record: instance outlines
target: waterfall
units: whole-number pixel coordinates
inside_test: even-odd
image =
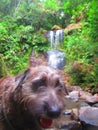
[[[46,54],[48,61],[48,65],[53,68],[56,69],[60,69],[60,70],[64,69],[65,61],[65,53],[58,50],[50,50],[46,52]]]
[[[58,50],[58,49],[61,45],[62,43],[63,45],[64,35],[64,30],[62,29],[63,30],[58,30],[48,31],[47,35],[46,36],[46,37],[48,40],[50,44],[50,46],[52,50],[48,50],[46,53],[46,57],[48,60],[48,65],[53,68],[56,69],[64,69],[65,61],[65,53],[61,51]]]
[[[59,47],[62,42],[63,42],[64,36],[64,30],[62,28],[61,30],[57,30],[49,31],[48,32],[46,36],[47,37],[50,44],[51,48],[55,48],[54,49],[58,48],[58,45]]]
[[[49,33],[49,40],[51,48],[53,47],[52,43],[54,43],[54,33],[55,32],[51,31]]]

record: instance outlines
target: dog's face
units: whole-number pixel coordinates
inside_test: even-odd
[[[64,85],[59,75],[57,74],[56,74],[55,70],[50,69],[49,67],[41,66],[39,67],[31,68],[23,75],[20,76],[22,77],[16,77],[16,83],[17,85],[16,90],[18,89],[22,89],[18,92],[20,93],[21,91],[21,101],[20,101],[23,105],[24,111],[26,111],[30,116],[31,120],[33,120],[33,118],[36,118],[37,123],[41,125],[42,127],[47,128],[51,126],[53,119],[58,118],[60,115],[64,107],[64,88],[63,90]],[[17,97],[17,96],[18,95],[14,96]],[[15,99],[16,101],[18,100],[16,99]]]

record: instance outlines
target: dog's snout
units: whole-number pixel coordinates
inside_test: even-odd
[[[51,107],[47,110],[47,115],[51,118],[56,118],[60,116],[61,112],[61,110],[57,107],[53,107],[55,106]]]

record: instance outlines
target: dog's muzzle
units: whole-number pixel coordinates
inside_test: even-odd
[[[57,107],[52,106],[52,107],[47,108],[47,117],[40,117],[39,120],[40,125],[44,128],[50,128],[52,126],[53,122],[53,120],[59,117],[61,113],[61,110]]]

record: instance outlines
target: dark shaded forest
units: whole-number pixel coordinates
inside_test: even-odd
[[[52,29],[54,25],[56,25],[65,30],[64,35],[63,48],[60,48],[60,50],[64,51],[66,55],[66,63],[64,71],[71,76],[69,80],[70,84],[77,85],[88,88],[94,91],[98,92],[98,1],[96,0],[0,0],[0,77],[5,76],[10,74],[13,75],[19,73],[25,69],[28,65],[28,58],[32,49],[34,50],[37,57],[39,52],[43,52],[50,49],[48,42],[45,36],[45,34],[47,31]],[[69,31],[65,28],[72,24],[78,24],[82,27],[75,29]]]

